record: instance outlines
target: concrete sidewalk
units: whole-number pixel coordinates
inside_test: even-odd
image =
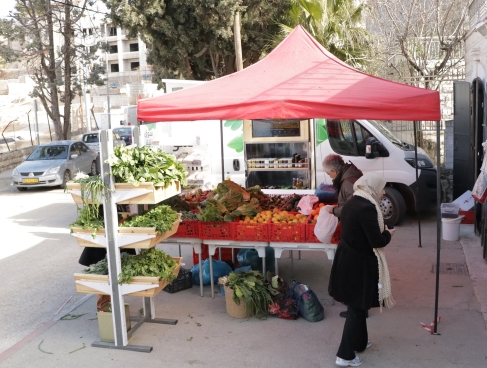
[[[344,323],[338,314],[346,308],[339,303],[334,303],[326,292],[331,263],[323,252],[303,251],[299,261],[295,252],[293,271],[286,251],[278,262],[281,275],[289,282],[295,278],[308,285],[315,291],[325,308],[325,320],[313,324],[301,318],[293,322],[271,317],[266,318],[234,319],[226,314],[224,297],[218,294],[211,298],[209,286],[205,286],[205,297],[199,297],[199,286],[173,294],[162,292],[156,296],[156,317],[179,319],[176,325],[143,324],[134,334],[128,344],[152,346],[154,350],[150,354],[121,350],[94,348],[90,344],[99,339],[94,297],[88,295],[75,304],[67,306],[58,316],[69,314],[78,318],[67,320],[52,320],[10,349],[0,354],[0,367],[80,367],[93,366],[114,367],[159,366],[184,367],[333,367]],[[422,248],[418,247],[417,221],[412,214],[399,226],[391,243],[385,250],[391,274],[393,291],[397,306],[380,314],[378,309],[371,310],[367,323],[372,346],[360,355],[364,360],[363,367],[487,367],[487,262],[483,260],[479,237],[473,234],[473,225],[461,225],[461,239],[456,242],[442,241],[439,293],[439,335],[433,335],[421,327],[421,322],[429,325],[434,318],[436,245],[436,213],[432,211],[422,215]],[[141,306],[141,298],[128,297],[125,301],[129,303],[132,315],[137,315]],[[192,266],[192,254],[189,248],[181,247],[187,269]],[[163,249],[173,255],[177,255],[177,247]]]

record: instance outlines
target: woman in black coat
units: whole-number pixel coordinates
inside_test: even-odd
[[[366,174],[354,183],[354,195],[344,204],[340,219],[342,230],[341,239],[333,262],[328,289],[330,295],[336,300],[345,304],[348,308],[341,342],[337,354],[336,364],[340,366],[359,366],[364,361],[354,352],[364,350],[370,346],[366,322],[366,312],[372,307],[378,307],[383,303],[389,306],[393,306],[393,300],[390,291],[390,282],[383,252],[378,250],[388,245],[395,230],[387,228],[384,223],[379,204],[384,192],[385,181],[382,177],[375,174]],[[381,293],[379,293],[379,272],[381,276]]]

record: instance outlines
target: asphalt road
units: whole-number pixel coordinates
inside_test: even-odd
[[[77,214],[76,207],[69,194],[58,188],[52,189],[45,188],[31,189],[25,192],[20,192],[10,185],[10,171],[0,173],[0,202],[2,209],[0,213],[0,296],[0,324],[1,328],[0,353],[17,343],[47,322],[60,315],[62,311],[84,296],[76,293],[72,274],[84,268],[77,263],[81,250],[75,239],[69,234],[69,224],[75,220]]]

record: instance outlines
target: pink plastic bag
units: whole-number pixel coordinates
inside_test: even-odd
[[[298,204],[299,211],[300,213],[305,215],[309,215],[313,209],[313,204],[315,203],[319,200],[317,196],[313,195],[304,195],[300,200]]]

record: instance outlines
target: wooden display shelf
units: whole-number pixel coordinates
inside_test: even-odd
[[[115,189],[113,194],[116,204],[155,204],[173,196],[181,193],[181,186],[179,182],[173,182],[165,187],[154,186],[150,181],[146,183],[141,183],[137,186],[133,184],[125,183],[114,183]],[[79,183],[68,182],[66,186],[75,203],[82,204],[81,187]],[[98,198],[93,201],[91,198],[87,198],[87,203],[101,203],[103,202],[102,198]]]
[[[162,234],[158,234],[155,229],[155,227],[146,228],[142,227],[119,227],[117,233],[117,243],[120,249],[129,249],[136,248],[145,249],[152,248],[163,240],[171,236],[176,233],[181,221],[181,214],[178,212],[178,218],[172,225],[171,229]],[[105,229],[98,230],[95,237],[93,237],[93,230],[71,227],[72,235],[75,236],[80,246],[85,247],[106,248],[106,242]]]
[[[133,277],[131,283],[121,283],[122,295],[145,297],[153,297],[158,294],[161,290],[169,284],[169,282],[165,280],[159,281],[159,277],[150,277],[140,276],[138,277]],[[75,273],[74,275],[76,290],[77,292],[91,294],[110,295],[110,288],[108,275],[89,274],[81,273]],[[172,273],[178,275],[179,272],[182,265],[182,257],[172,257],[178,263]],[[139,289],[141,290],[134,291],[134,289]]]

